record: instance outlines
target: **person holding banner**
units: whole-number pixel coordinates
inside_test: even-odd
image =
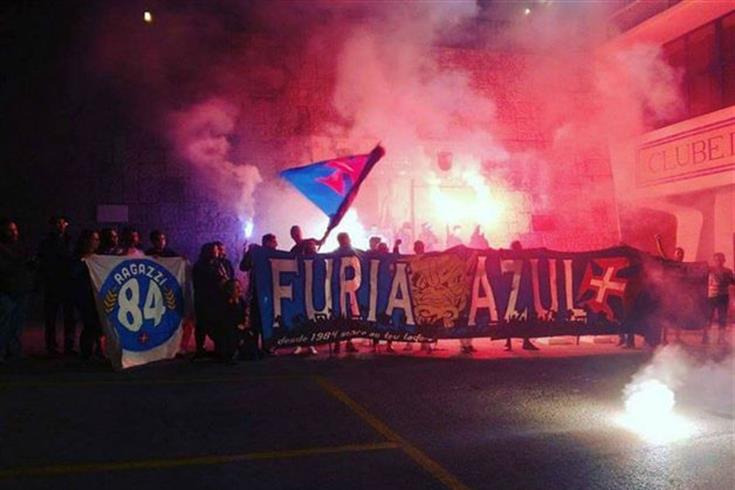
[[[421,240],[416,240],[413,245],[413,250],[415,255],[418,256],[425,254],[426,250],[425,243]],[[433,349],[432,348],[432,343],[428,341],[421,342],[420,350],[427,353],[431,353]],[[438,339],[435,342],[435,348],[438,343]],[[412,349],[404,348],[404,350],[410,350]]]
[[[100,233],[100,246],[97,252],[98,255],[102,255],[115,256],[122,255],[122,250],[119,245],[119,237],[117,231],[113,228],[103,228]]]
[[[322,244],[322,240],[317,240],[313,238],[304,239],[301,228],[297,225],[293,225],[290,230],[290,235],[295,245],[291,248],[290,252],[298,256],[315,255],[318,249]],[[313,253],[309,252],[313,249]]]
[[[298,256],[312,256],[316,255],[318,247],[321,243],[315,239],[303,239],[302,230],[298,225],[293,225],[290,230],[290,235],[295,245],[291,248],[290,252]],[[311,355],[315,355],[319,353],[314,345],[307,347],[297,346],[293,353],[295,355],[300,355],[305,352]]]
[[[98,232],[94,230],[83,230],[78,238],[75,249],[75,255],[71,274],[76,308],[79,312],[82,323],[82,330],[79,341],[81,357],[85,359],[90,359],[96,346],[96,353],[99,357],[103,357],[101,346],[102,329],[96,307],[94,290],[87,265],[86,260],[96,252],[100,244],[100,238]]]
[[[337,236],[338,244],[338,248],[334,250],[334,253],[341,255],[356,255],[356,250],[352,248],[351,239],[348,233],[344,232],[340,232]],[[360,351],[353,345],[352,339],[348,339],[345,343],[345,350],[349,353],[356,353]],[[340,342],[336,340],[334,347],[334,352],[338,354],[340,351]],[[344,312],[342,312],[343,316]]]
[[[146,256],[140,248],[140,233],[134,228],[130,227],[126,227],[122,230],[121,237],[121,246],[122,250],[120,255],[141,258]]]
[[[526,335],[523,339],[522,349],[530,351],[536,351],[540,350],[536,345],[531,342],[530,338]],[[523,246],[519,240],[513,240],[510,245],[510,250],[516,252],[520,252],[523,250]],[[506,338],[505,351],[512,351],[511,337]]]
[[[389,252],[387,244],[383,242],[381,236],[371,236],[369,239],[369,248],[366,253],[367,256],[376,258],[387,255]],[[377,354],[380,341],[376,339],[372,339],[372,352]],[[386,352],[393,353],[392,341],[388,340],[386,343]]]
[[[369,154],[353,155],[326,160],[284,170],[278,174],[292,185],[323,212],[330,219],[324,234],[318,243],[324,243],[333,229],[337,227],[347,212],[356,196],[362,184],[374,166],[386,154],[384,149],[378,143]],[[354,254],[349,243],[349,236],[345,233],[341,233],[337,240],[341,243],[338,251],[344,250],[345,254]],[[358,352],[349,339],[346,345],[348,352]],[[335,345],[335,351],[339,353],[339,341]]]
[[[709,268],[708,275],[708,293],[709,317],[703,333],[702,343],[705,344],[709,343],[709,329],[716,316],[719,328],[717,344],[725,344],[725,331],[727,324],[727,317],[729,302],[729,287],[735,283],[735,279],[732,270],[724,266],[726,258],[723,253],[718,252],[713,255],[713,265]]]
[[[199,257],[193,268],[192,276],[194,291],[194,300],[196,320],[195,329],[195,338],[196,350],[192,361],[206,356],[205,344],[207,335],[210,335],[216,316],[216,308],[220,303],[223,286],[227,279],[221,274],[221,270],[217,255],[217,247],[213,241],[202,245]]]
[[[255,277],[253,272],[252,249],[258,245],[252,244],[248,245],[246,241],[243,247],[243,257],[239,265],[240,271],[248,273],[248,286],[246,303],[248,306],[250,325],[253,326],[257,338],[256,343],[260,340],[262,343],[262,332],[261,317],[258,304],[258,295],[256,287]],[[261,237],[261,246],[272,250],[276,250],[278,246],[277,238],[274,234],[268,233]],[[271,354],[271,352],[263,347],[262,350],[264,354]],[[261,355],[259,350],[258,355]]]
[[[145,251],[145,256],[158,257],[178,257],[179,254],[167,247],[167,237],[165,233],[159,230],[155,230],[151,232],[149,237],[152,245],[153,246]]]

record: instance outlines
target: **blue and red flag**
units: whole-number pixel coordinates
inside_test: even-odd
[[[355,198],[360,186],[372,168],[385,153],[382,146],[378,145],[368,154],[344,157],[327,160],[299,167],[289,168],[279,174],[325,213],[330,219],[325,238],[331,229],[337,226]]]

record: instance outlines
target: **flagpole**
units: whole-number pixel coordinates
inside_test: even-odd
[[[360,175],[355,183],[353,188],[351,191],[352,197],[343,202],[335,215],[330,218],[329,223],[322,238],[318,244],[319,249],[325,242],[334,227],[335,228],[350,206],[362,183],[377,161],[380,160],[385,153],[385,151],[380,145],[379,141],[371,151],[368,160]],[[336,222],[334,218],[338,218]]]
[[[327,238],[332,228],[328,226],[324,234],[321,239],[317,242],[317,251],[319,250],[326,241]]]

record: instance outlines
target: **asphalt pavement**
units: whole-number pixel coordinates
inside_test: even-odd
[[[697,426],[697,433],[687,440],[655,445],[618,426],[613,419],[623,409],[622,390],[632,375],[650,360],[650,351],[623,351],[613,344],[541,345],[542,351],[502,353],[502,342],[477,341],[479,354],[460,357],[456,341],[445,341],[433,355],[415,353],[372,354],[366,345],[358,355],[299,357],[288,355],[230,366],[207,361],[174,360],[116,373],[101,363],[69,359],[48,360],[33,356],[0,367],[0,489],[127,489],[192,488],[299,489],[493,488],[546,489],[634,488],[735,489],[735,421],[731,411],[715,412],[690,403],[676,408]]]

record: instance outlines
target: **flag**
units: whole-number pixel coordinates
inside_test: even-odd
[[[191,292],[185,259],[179,257],[171,258],[142,258],[94,255],[85,259],[94,291],[97,309],[106,339],[106,352],[115,369],[122,369],[163,359],[173,358],[179,350],[182,333],[182,323],[189,309]]]
[[[378,144],[369,154],[360,155],[337,158],[288,169],[280,173],[281,177],[285,179],[329,217],[330,221],[325,236],[332,229],[337,226],[355,198],[360,186],[374,165],[385,154],[385,150]]]
[[[611,306],[610,299],[615,298],[624,308],[626,303],[626,290],[630,279],[620,272],[632,265],[627,257],[607,257],[590,260],[587,266],[580,286],[578,298],[592,311],[598,313],[604,313],[609,320],[622,318],[621,312],[616,313]]]

